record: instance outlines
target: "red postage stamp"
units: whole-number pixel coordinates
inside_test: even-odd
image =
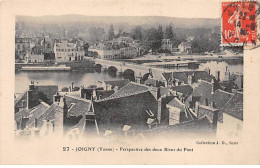
[[[233,46],[256,45],[257,39],[257,23],[256,6],[256,2],[254,1],[246,1],[236,2],[232,1],[234,2],[222,2],[222,18],[221,22],[222,26],[222,37],[221,42],[223,46]]]

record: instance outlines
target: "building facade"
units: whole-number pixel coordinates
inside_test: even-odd
[[[190,53],[191,51],[191,43],[189,42],[182,42],[182,43],[178,45],[179,51],[181,52],[185,52]]]
[[[15,56],[20,58],[18,59],[24,60],[26,55],[30,50],[30,39],[28,38],[15,38],[15,52],[17,56]]]
[[[62,41],[54,44],[54,48],[55,58],[56,62],[67,62],[80,60],[84,60],[85,51],[84,50],[82,47],[74,43],[70,43],[66,41]]]

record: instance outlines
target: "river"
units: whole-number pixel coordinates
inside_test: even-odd
[[[27,89],[29,84],[30,84],[30,81],[35,81],[35,84],[46,85],[57,85],[60,87],[58,88],[66,87],[70,86],[72,82],[74,82],[74,86],[81,86],[96,85],[99,83],[98,81],[110,80],[119,79],[119,77],[116,77],[107,73],[102,72],[102,73],[95,72],[91,73],[79,72],[19,72],[15,74],[15,93],[20,93]],[[243,73],[243,65],[242,61],[240,62],[228,62],[224,61],[220,62],[214,61],[209,61],[205,63],[201,63],[197,69],[202,70],[203,70],[207,67],[211,69],[211,74],[215,75],[215,71],[220,71],[220,79],[224,78],[225,69],[227,65],[229,67],[228,68],[231,73],[236,72]]]

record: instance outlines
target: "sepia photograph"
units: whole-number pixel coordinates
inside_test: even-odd
[[[49,146],[45,150],[56,155],[60,152],[76,156],[76,152],[90,156],[94,153],[93,162],[80,162],[84,157],[74,162],[68,162],[78,164],[120,164],[124,163],[141,164],[176,164],[170,160],[172,153],[185,160],[176,163],[188,164],[183,157],[191,157],[196,155],[196,148],[202,147],[203,151],[198,158],[210,152],[210,148],[216,150],[221,149],[227,156],[231,149],[238,150],[238,155],[242,157],[242,142],[246,142],[245,124],[249,110],[245,110],[244,95],[246,87],[250,88],[244,78],[251,74],[245,74],[245,52],[251,52],[259,48],[259,34],[260,10],[257,1],[223,1],[212,0],[207,2],[202,0],[173,1],[163,2],[151,1],[120,1],[110,1],[76,1],[69,4],[58,2],[55,9],[60,12],[53,13],[51,5],[45,12],[38,3],[28,1],[24,4],[29,10],[19,8],[22,2],[12,1],[17,10],[13,15],[13,34],[9,36],[12,44],[10,48],[12,60],[12,71],[14,91],[10,90],[13,111],[8,111],[9,130],[15,144],[25,144],[37,151],[38,145],[42,148]],[[112,155],[116,156],[128,152],[132,158],[121,162],[116,159],[112,159],[107,162],[97,161],[98,154]],[[25,163],[31,163],[38,164],[45,163],[63,164],[67,162],[51,160],[37,163],[17,160],[14,164]],[[218,163],[234,164],[249,163],[244,160],[234,159],[231,155],[231,160]],[[166,153],[165,162],[156,160],[154,155],[161,153]],[[84,13],[83,4],[90,3],[89,8],[93,14]],[[154,156],[142,160],[143,152]],[[252,164],[260,164],[259,158],[253,158]],[[256,77],[259,81],[259,69],[255,69]],[[105,9],[105,4],[110,4],[112,9]],[[191,163],[204,163],[201,159]],[[259,131],[255,141],[259,143]],[[104,8],[103,15],[97,12]],[[206,163],[216,163],[214,159]],[[71,6],[66,12],[65,6]],[[20,155],[23,155],[23,150],[19,150]],[[256,88],[255,95],[260,92]],[[26,155],[28,148],[24,147]],[[137,161],[140,154],[142,159]],[[11,160],[6,162],[12,164]]]

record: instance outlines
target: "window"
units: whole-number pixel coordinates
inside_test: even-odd
[[[70,111],[75,104],[76,103],[71,103],[68,108],[68,111]]]
[[[208,100],[209,99],[205,98],[205,105],[208,106]]]

